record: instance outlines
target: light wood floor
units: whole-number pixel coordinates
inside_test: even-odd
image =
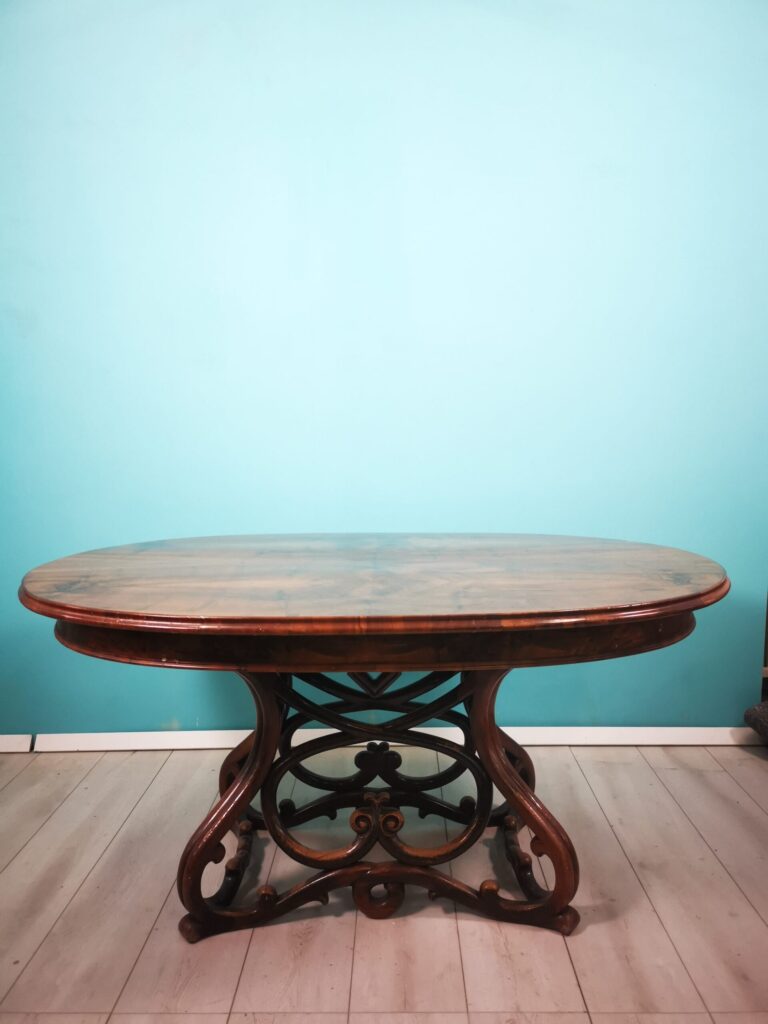
[[[221,751],[135,752],[0,755],[0,1024],[144,1024],[378,1024],[589,1024],[720,1024],[768,1024],[768,756],[763,748],[547,748],[531,750],[538,772],[537,790],[569,831],[579,854],[583,878],[575,901],[583,922],[569,939],[540,929],[493,922],[414,892],[397,915],[381,922],[356,913],[348,892],[337,892],[326,907],[310,906],[253,932],[236,932],[189,946],[175,928],[182,911],[174,889],[175,866],[184,843],[213,800]],[[281,889],[308,873],[259,837],[252,885],[268,882]],[[498,844],[491,833],[451,868],[458,877],[476,883],[493,873],[508,877]],[[335,823],[310,828],[310,841],[334,843],[333,831],[348,828],[342,814]],[[405,768],[434,770],[434,754],[407,750]],[[442,824],[429,818],[406,827],[440,839]]]

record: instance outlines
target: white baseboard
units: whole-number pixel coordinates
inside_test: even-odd
[[[12,753],[27,752],[31,750],[32,746],[32,734],[0,734],[0,753]]]
[[[185,730],[129,732],[39,734],[35,737],[34,749],[39,752],[126,750],[231,749],[248,736],[250,729],[237,730]],[[323,735],[331,734],[332,729],[306,729],[300,731],[301,741],[305,742]]]
[[[605,726],[505,726],[503,731],[525,747],[532,746],[691,746],[759,745],[763,743],[758,734],[748,727],[679,727]],[[461,742],[461,731],[457,728],[427,728],[422,730],[457,742]]]
[[[749,727],[670,727],[604,726],[600,727],[578,726],[508,726],[503,730],[524,746],[585,745],[675,746],[680,745],[759,745],[763,740]],[[36,751],[67,751],[161,749],[231,749],[248,735],[248,730],[206,730],[178,731],[37,734],[33,745]],[[30,737],[0,737],[0,750],[30,750]],[[460,730],[451,728],[425,728],[421,730],[435,736],[456,741],[461,739]],[[300,729],[302,743],[330,733],[332,729]],[[2,740],[19,741],[17,746],[5,747]]]

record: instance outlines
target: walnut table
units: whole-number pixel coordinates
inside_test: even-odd
[[[532,535],[353,534],[220,537],[162,541],[91,551],[45,564],[26,575],[19,594],[26,607],[57,620],[55,634],[64,645],[84,654],[133,664],[236,672],[251,691],[257,710],[255,731],[226,757],[220,772],[220,800],[192,836],[181,857],[177,889],[188,912],[179,925],[189,942],[220,931],[259,925],[311,901],[326,902],[331,889],[350,886],[358,908],[371,917],[389,917],[403,901],[404,885],[415,885],[501,920],[541,925],[569,934],[579,920],[571,902],[579,881],[577,856],[563,827],[534,794],[534,769],[527,752],[496,725],[495,700],[502,681],[512,668],[598,660],[653,650],[681,640],[694,629],[693,611],[721,599],[730,588],[724,569],[708,559],[676,549],[627,542]],[[502,829],[506,853],[521,890],[520,898],[504,898],[494,878],[474,889],[436,868],[465,852],[489,825]],[[250,902],[237,898],[255,830],[264,830],[294,859],[317,870],[311,878],[282,893],[264,885]],[[303,844],[295,828],[318,817],[334,817],[348,810],[350,832],[346,845],[330,851]],[[403,807],[458,824],[457,836],[430,849],[407,842]],[[326,777],[306,762],[318,753],[357,744],[353,771],[345,777]],[[390,744],[423,747],[443,755],[436,771],[422,778],[401,772],[400,754]],[[237,852],[228,861],[217,894],[204,898],[200,887],[204,868],[224,858],[223,838],[230,829],[238,836]],[[523,825],[531,828],[533,853],[550,859],[554,881],[551,890],[539,885],[517,837]],[[303,806],[277,799],[278,785],[288,773],[323,794]],[[476,793],[455,804],[439,795],[444,787],[467,772]],[[460,730],[459,743],[418,729],[433,720]],[[316,721],[333,733],[300,744],[296,731]],[[358,714],[374,710],[382,724],[370,724]],[[388,861],[369,859],[374,848],[386,850]],[[493,783],[505,801],[493,806]]]

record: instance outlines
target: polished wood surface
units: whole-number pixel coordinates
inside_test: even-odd
[[[558,536],[502,534],[321,534],[198,538],[161,541],[96,550],[53,561],[25,575],[19,597],[31,610],[68,622],[128,629],[237,634],[384,634],[498,630],[613,623],[691,611],[721,599],[730,587],[723,567],[704,557],[674,548],[620,541]]]
[[[514,667],[566,664],[607,659],[641,653],[671,645],[687,637],[696,625],[692,612],[599,625],[590,624],[548,629],[535,628],[488,631],[403,634],[311,635],[227,635],[219,633],[184,633],[155,630],[95,627],[64,621],[56,622],[55,635],[63,645],[82,654],[120,662],[170,668],[295,672],[308,671],[338,671],[383,672],[409,670]]]

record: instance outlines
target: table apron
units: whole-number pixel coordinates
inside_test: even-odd
[[[293,672],[312,671],[341,672],[358,671],[461,670],[522,667],[563,664],[607,659],[650,651],[676,643],[691,633],[696,623],[691,611],[662,617],[602,625],[510,630],[499,632],[453,632],[426,634],[316,636],[232,635],[217,633],[176,633],[86,626],[65,620],[57,621],[54,634],[63,645],[85,655],[121,662],[171,668]]]

